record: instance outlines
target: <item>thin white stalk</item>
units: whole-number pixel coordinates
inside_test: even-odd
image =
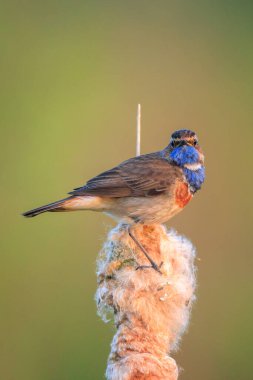
[[[137,127],[136,144],[136,156],[138,156],[140,155],[141,141],[141,106],[142,105],[138,104],[137,111]]]

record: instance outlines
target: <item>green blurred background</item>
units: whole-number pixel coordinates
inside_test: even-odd
[[[104,325],[96,315],[96,307],[93,299],[96,288],[95,261],[108,231],[115,223],[105,216],[89,212],[44,215],[36,219],[26,220],[20,216],[20,212],[63,197],[74,187],[81,185],[89,178],[135,154],[136,103],[142,103],[142,153],[165,148],[173,129],[190,128],[197,132],[206,156],[207,178],[205,185],[189,206],[169,223],[192,240],[198,251],[198,300],[194,307],[190,326],[175,357],[182,369],[181,380],[249,380],[253,378],[253,263],[250,247],[252,232],[252,128],[253,3],[249,1],[95,1],[42,1],[0,1],[1,50],[0,67],[1,93],[1,245],[0,378],[4,380],[98,380],[103,378],[114,329],[112,325]]]

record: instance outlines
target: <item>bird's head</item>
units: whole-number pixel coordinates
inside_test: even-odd
[[[194,131],[183,129],[185,130],[180,130],[176,131],[172,134],[170,142],[168,148],[170,161],[171,160],[179,166],[187,168],[194,170],[195,167],[200,167],[204,162],[204,156],[200,147],[197,136]]]

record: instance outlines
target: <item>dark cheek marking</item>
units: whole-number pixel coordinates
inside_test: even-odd
[[[175,199],[176,204],[180,207],[182,208],[191,200],[192,196],[186,183],[183,183],[179,184],[176,190]]]

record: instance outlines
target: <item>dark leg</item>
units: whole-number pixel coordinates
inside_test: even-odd
[[[130,227],[129,225],[128,230],[129,235],[135,243],[140,249],[144,254],[149,261],[151,265],[152,266],[138,266],[137,269],[150,268],[152,268],[161,274],[163,273],[160,270],[161,267],[163,263],[162,261],[159,266],[157,265],[149,255],[146,250],[141,244],[135,237],[131,231],[131,225]]]

